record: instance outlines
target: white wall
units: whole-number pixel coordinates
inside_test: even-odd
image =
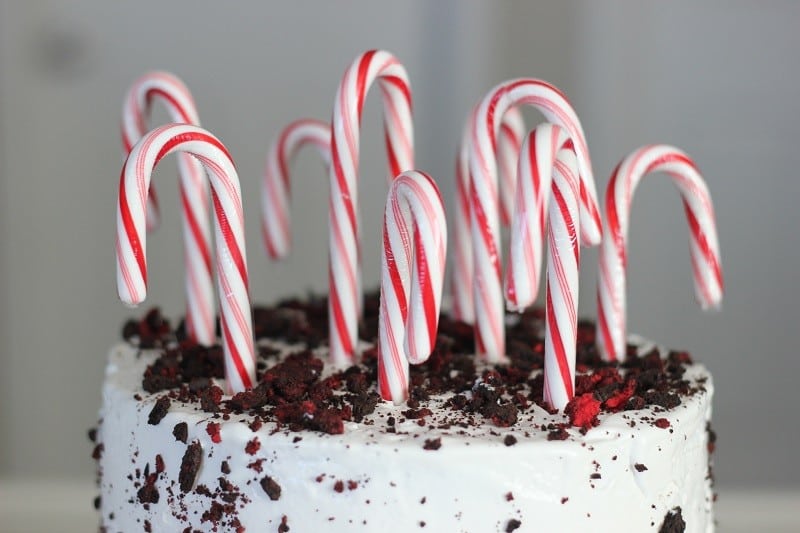
[[[90,476],[92,469],[85,433],[99,404],[103,359],[128,311],[116,300],[113,262],[114,206],[121,156],[118,138],[118,117],[123,94],[133,78],[153,67],[173,70],[191,86],[204,124],[228,145],[238,163],[245,199],[253,300],[326,287],[326,177],[312,156],[301,156],[295,168],[300,181],[295,198],[296,246],[292,259],[281,266],[266,262],[258,232],[258,184],[267,145],[282,125],[303,115],[327,119],[341,72],[357,53],[373,46],[392,50],[406,65],[414,88],[418,165],[438,178],[447,196],[452,195],[452,162],[459,131],[469,106],[496,81],[530,74],[555,82],[571,97],[587,132],[601,192],[613,165],[631,149],[647,142],[671,142],[690,152],[706,174],[718,214],[727,291],[723,313],[703,315],[692,302],[686,231],[677,194],[662,175],[642,182],[632,215],[629,291],[630,329],[676,347],[687,348],[711,367],[718,384],[714,423],[720,435],[717,472],[721,484],[795,485],[800,471],[787,443],[800,441],[791,391],[800,366],[794,353],[798,291],[794,273],[800,263],[796,180],[800,82],[796,67],[800,10],[795,4],[691,3],[574,2],[543,7],[523,2],[490,4],[476,1],[314,3],[237,4],[140,2],[122,5],[100,1],[15,3],[0,1],[0,273],[0,476]],[[385,173],[377,98],[368,102],[362,144],[362,212],[366,249],[377,252]],[[178,210],[165,209],[164,226],[150,238],[151,300],[173,316],[182,311]],[[595,252],[584,252],[581,309],[593,316]],[[166,163],[156,178],[163,206],[177,205],[174,163]],[[366,285],[378,282],[378,254],[364,253]],[[528,113],[531,126],[541,118]]]

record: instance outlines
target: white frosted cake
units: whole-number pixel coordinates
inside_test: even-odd
[[[684,353],[668,353],[639,341],[621,366],[601,363],[593,347],[594,326],[582,324],[579,336],[577,394],[564,413],[551,413],[542,402],[541,320],[535,312],[524,315],[508,332],[510,364],[495,367],[476,363],[471,355],[472,330],[443,317],[437,350],[427,363],[412,369],[412,399],[402,406],[380,401],[375,391],[375,358],[366,342],[362,363],[341,372],[324,365],[324,303],[292,303],[287,306],[255,311],[255,325],[261,351],[258,388],[231,398],[221,393],[222,351],[183,345],[156,312],[124,328],[127,341],[114,347],[109,357],[95,451],[99,473],[101,529],[108,532],[161,531],[333,532],[370,531],[391,532],[662,531],[713,532],[710,457],[714,439],[709,427],[713,389],[708,371]],[[375,322],[367,317],[365,331]]]

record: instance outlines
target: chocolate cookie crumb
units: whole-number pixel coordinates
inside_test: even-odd
[[[278,533],[286,533],[290,531],[290,527],[288,525],[288,520],[286,515],[282,515],[281,522],[278,528]]]
[[[187,493],[191,490],[193,486],[202,461],[202,447],[197,440],[188,445],[186,450],[182,459],[179,475],[179,480],[180,488],[183,493]]]
[[[272,478],[269,476],[265,476],[260,482],[262,488],[272,501],[275,501],[279,499],[281,495],[281,488],[279,484]]]
[[[188,424],[185,422],[178,422],[174,427],[172,433],[176,440],[185,444],[186,444],[188,436]]]
[[[637,471],[639,472],[643,472],[648,470],[648,469],[645,465],[640,463],[636,463],[634,466]]]
[[[505,530],[506,533],[510,533],[516,530],[520,527],[521,527],[521,521],[516,519],[510,519],[507,523]]]
[[[659,533],[683,533],[686,528],[686,524],[682,517],[682,512],[681,507],[676,507],[667,513],[660,529],[659,528]]]
[[[170,399],[166,396],[161,396],[156,402],[148,417],[148,424],[153,425],[158,425],[162,419],[166,416],[170,405]]]
[[[505,446],[512,446],[517,443],[517,438],[512,435],[508,434],[510,435],[506,435],[503,442],[504,442]]]
[[[426,439],[423,448],[426,450],[437,450],[441,448],[441,438],[436,438],[434,439]]]

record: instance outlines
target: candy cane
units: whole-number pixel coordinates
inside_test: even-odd
[[[473,118],[470,139],[470,190],[474,275],[475,281],[473,285],[476,314],[476,343],[479,354],[491,361],[503,360],[505,347],[501,282],[501,261],[499,243],[496,147],[501,118],[509,108],[524,104],[532,105],[541,111],[548,121],[563,127],[572,141],[577,158],[580,175],[580,204],[581,242],[585,245],[597,245],[601,236],[601,225],[589,155],[582,128],[574,111],[560,90],[545,82],[533,79],[518,79],[505,82],[494,88],[481,102]]]
[[[327,167],[330,161],[330,125],[324,122],[310,119],[301,119],[291,123],[282,130],[276,142],[271,145],[267,158],[266,169],[262,183],[261,199],[262,203],[262,233],[267,253],[271,259],[281,259],[287,256],[291,247],[291,219],[289,213],[289,206],[291,186],[289,172],[289,167],[295,154],[306,145],[313,146]]]
[[[574,395],[575,361],[577,338],[577,305],[579,284],[578,275],[580,252],[578,233],[580,228],[579,208],[580,188],[576,155],[571,149],[555,151],[566,143],[567,137],[563,129],[551,124],[544,124],[539,126],[524,139],[519,165],[515,210],[511,232],[511,245],[506,276],[506,299],[510,308],[521,309],[533,302],[537,292],[530,292],[531,285],[527,279],[533,279],[542,255],[542,234],[545,212],[549,223],[547,232],[549,253],[547,262],[544,388],[545,400],[558,409],[562,409]]]
[[[538,293],[542,260],[544,253],[545,218],[548,214],[547,207],[551,192],[552,175],[559,151],[573,147],[565,130],[553,124],[543,123],[538,126],[527,136],[518,160],[518,176],[517,193],[515,197],[515,216],[512,223],[510,243],[510,260],[506,263],[505,286],[505,294],[508,310],[520,312],[535,302]]]
[[[384,218],[378,345],[379,350],[378,369],[380,394],[385,399],[399,403],[408,398],[408,365],[421,363],[427,360],[435,345],[445,267],[447,232],[444,209],[439,189],[431,177],[419,171],[407,171],[396,178],[392,184],[387,199]],[[413,236],[413,255],[410,262],[405,261],[405,250],[410,236]],[[414,227],[407,226],[410,218]]]
[[[598,342],[601,353],[608,361],[626,356],[626,297],[627,240],[630,206],[635,188],[645,175],[654,172],[664,172],[670,176],[681,194],[690,231],[690,252],[696,298],[703,309],[717,308],[722,300],[723,283],[714,211],[708,188],[691,158],[679,149],[666,145],[653,145],[640,148],[623,159],[613,173],[606,192],[606,210],[604,220],[605,238],[600,250],[598,289]]]
[[[187,154],[181,154],[178,158],[185,266],[186,270],[187,332],[190,338],[204,345],[212,345],[216,340],[214,317],[214,300],[210,250],[211,244],[210,210],[205,177],[202,165],[193,157]],[[123,106],[122,119],[122,140],[126,155],[147,130],[146,124],[154,99],[163,102],[173,122],[200,125],[194,101],[186,85],[174,75],[164,72],[150,72],[137,79],[128,92]],[[150,188],[147,205],[147,228],[152,231],[157,225],[160,218],[155,188]]]
[[[176,151],[189,153],[197,157],[208,172],[215,214],[214,221],[216,248],[217,277],[227,385],[230,392],[239,392],[252,386],[255,374],[255,356],[248,288],[244,228],[239,179],[230,155],[220,141],[207,131],[195,126],[170,124],[155,129],[143,137],[132,149],[123,168],[120,183],[117,216],[117,286],[120,299],[126,304],[137,305],[145,299],[147,290],[146,236],[145,228],[147,193],[154,168],[164,156]]]
[[[345,72],[337,92],[332,121],[330,180],[329,233],[330,260],[329,265],[330,296],[329,301],[330,349],[331,362],[339,364],[352,360],[357,338],[357,323],[361,308],[360,239],[357,186],[359,154],[359,133],[362,110],[368,89],[377,78],[381,90],[383,105],[385,134],[390,170],[389,181],[402,172],[413,168],[413,132],[411,112],[411,93],[406,70],[389,52],[372,50],[360,55]]]
[[[455,319],[474,324],[474,308],[472,295],[473,277],[472,252],[470,231],[469,200],[469,158],[468,154],[470,118],[465,126],[456,161],[456,203],[453,222],[453,248],[455,255],[450,282],[450,292],[452,300],[452,313]],[[502,225],[509,225],[513,208],[517,176],[517,163],[522,142],[525,135],[524,122],[521,112],[516,108],[512,108],[503,116],[498,143],[498,171],[502,185],[500,195],[500,216]]]

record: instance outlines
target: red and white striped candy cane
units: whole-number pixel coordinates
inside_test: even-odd
[[[536,127],[526,138],[518,160],[518,174],[517,193],[515,199],[515,216],[512,223],[510,243],[510,258],[506,265],[505,286],[506,303],[509,310],[520,312],[535,302],[538,293],[543,253],[548,201],[550,197],[552,177],[557,160],[557,154],[563,149],[571,149],[573,145],[563,128],[549,123],[543,123]]]
[[[679,149],[666,145],[650,145],[638,149],[622,160],[613,173],[606,191],[606,207],[604,221],[605,238],[600,250],[598,289],[598,346],[603,357],[608,360],[624,358],[626,354],[626,288],[627,242],[630,206],[635,188],[645,175],[654,172],[664,172],[670,176],[681,194],[690,233],[690,252],[696,298],[703,309],[719,307],[723,292],[723,279],[714,211],[711,198],[706,184],[691,158]]]
[[[202,128],[183,124],[170,124],[154,129],[137,142],[129,154],[121,174],[117,215],[117,285],[120,298],[125,304],[136,305],[145,300],[147,288],[146,239],[146,211],[147,195],[153,170],[162,158],[173,152],[179,151],[195,155],[206,169],[211,186],[215,214],[214,221],[216,248],[217,278],[227,385],[230,392],[239,392],[252,386],[255,375],[255,357],[247,274],[244,227],[239,179],[230,155],[218,139]]]
[[[214,319],[213,286],[211,264],[211,229],[209,200],[205,175],[201,163],[188,154],[180,154],[178,158],[180,182],[181,214],[183,230],[184,260],[187,274],[185,284],[187,303],[186,323],[188,336],[203,345],[212,345],[216,340]],[[172,120],[177,123],[185,123],[199,126],[199,118],[193,98],[185,84],[178,77],[166,72],[150,72],[137,79],[127,93],[122,111],[122,140],[126,155],[147,130],[146,123],[153,103],[158,100],[164,104]],[[147,210],[147,226],[150,231],[157,226],[160,217],[155,189],[151,187],[148,197]]]
[[[174,122],[199,125],[199,118],[193,98],[189,90],[182,80],[170,73],[161,71],[154,71],[145,74],[134,81],[127,93],[123,104],[121,130],[123,148],[126,156],[137,141],[148,131],[147,123],[154,100],[162,102]],[[159,205],[155,190],[153,187],[148,198],[147,227],[151,231],[157,227],[160,221]],[[181,174],[194,168],[200,168],[198,163],[188,156],[179,158],[179,165],[187,164],[181,169]]]
[[[509,307],[521,309],[533,302],[537,292],[532,292],[528,279],[533,277],[543,254],[541,239],[545,213],[547,217],[548,257],[546,287],[545,376],[544,399],[559,410],[574,396],[575,361],[577,338],[577,310],[579,282],[580,245],[579,240],[580,221],[579,214],[580,182],[576,157],[572,149],[553,150],[566,144],[566,134],[563,129],[551,124],[542,124],[530,133],[524,141],[520,160],[515,211],[511,232],[511,245],[506,276],[506,297]]]
[[[450,281],[450,292],[452,300],[452,313],[455,319],[474,324],[472,248],[470,229],[469,202],[469,160],[468,151],[471,117],[465,126],[456,159],[456,205],[453,213],[453,248],[455,255]],[[504,115],[498,141],[498,168],[501,185],[500,196],[500,211],[501,223],[506,226],[510,224],[514,203],[514,195],[517,178],[517,163],[525,132],[524,120],[520,111],[516,108],[512,108]]]
[[[363,105],[369,88],[376,79],[379,83],[383,104],[385,134],[389,163],[389,181],[402,172],[414,168],[413,133],[411,106],[411,92],[406,70],[392,54],[384,51],[372,50],[360,55],[346,71],[338,89],[334,106],[332,122],[330,181],[329,232],[329,247],[330,251],[329,274],[330,296],[329,300],[330,352],[331,361],[337,364],[349,362],[354,355],[357,338],[357,322],[361,310],[360,237],[358,218],[358,198],[359,132]]]
[[[427,360],[435,345],[441,302],[442,287],[445,269],[447,230],[443,203],[438,187],[431,177],[419,171],[407,171],[398,176],[391,185],[387,199],[384,218],[378,343],[379,357],[378,362],[379,388],[382,398],[399,403],[408,398],[408,365],[421,363]],[[413,253],[409,261],[405,260],[405,251],[413,235]]]
[[[301,119],[291,123],[282,130],[276,142],[271,145],[267,157],[266,168],[262,184],[261,198],[262,202],[262,233],[268,256],[274,260],[285,258],[289,253],[291,246],[291,220],[289,209],[291,186],[289,168],[294,155],[305,146],[313,146],[327,167],[330,161],[330,127],[328,123],[311,119]]]
[[[586,245],[596,245],[601,237],[601,224],[590,160],[584,134],[576,114],[563,94],[549,83],[534,79],[517,79],[502,83],[490,91],[482,101],[473,117],[470,141],[470,189],[474,276],[474,303],[476,310],[476,343],[479,354],[491,361],[498,361],[504,358],[505,347],[501,282],[501,259],[498,218],[497,138],[502,118],[508,109],[524,104],[531,105],[541,111],[548,121],[564,128],[572,141],[577,158],[580,175],[580,202],[581,242]]]

